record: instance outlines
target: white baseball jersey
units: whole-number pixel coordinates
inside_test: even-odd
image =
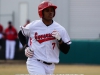
[[[64,42],[69,44],[72,43],[68,41],[70,41],[70,39],[64,27],[61,26],[61,25],[54,21],[51,25],[47,26],[41,21],[43,20],[36,20],[32,22],[25,27],[21,26],[21,28],[23,35],[28,36],[29,38],[29,45],[32,51],[33,49],[34,53],[34,56],[32,57],[36,57],[34,58],[39,59],[43,61],[54,63],[58,63],[59,61],[59,53],[60,51],[58,47],[58,41],[52,36],[52,32],[55,30],[59,32],[61,37]],[[32,60],[32,58],[27,58],[30,59]]]

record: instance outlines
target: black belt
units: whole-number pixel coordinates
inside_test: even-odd
[[[53,63],[47,63],[49,62],[42,61],[38,59],[36,60],[43,62],[44,64],[51,65]]]

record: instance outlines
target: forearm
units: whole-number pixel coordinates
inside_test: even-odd
[[[21,31],[20,30],[18,34],[19,40],[25,49],[26,46],[29,46],[27,45],[26,36],[23,35]]]
[[[30,57],[29,58],[33,57],[33,55],[34,51],[33,51],[28,47],[27,43],[26,38],[22,33],[20,30],[18,34],[19,40],[22,44],[25,49],[25,53],[26,57]]]
[[[67,54],[69,52],[70,46],[70,44],[69,46],[66,42],[65,44],[61,39],[59,42],[59,49],[65,54]]]

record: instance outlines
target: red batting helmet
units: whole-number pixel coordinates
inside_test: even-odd
[[[42,12],[45,8],[52,7],[55,9],[58,7],[56,6],[50,2],[48,1],[44,1],[40,3],[38,7],[38,13],[41,19],[43,17]],[[55,15],[54,14],[54,16],[55,16]]]

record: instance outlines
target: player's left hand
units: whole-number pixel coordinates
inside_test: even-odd
[[[28,47],[25,48],[25,53],[26,57],[32,58],[33,56],[34,51],[33,51]]]
[[[56,38],[58,40],[62,39],[61,38],[61,37],[58,31],[57,32],[56,30],[52,32],[52,36]]]

